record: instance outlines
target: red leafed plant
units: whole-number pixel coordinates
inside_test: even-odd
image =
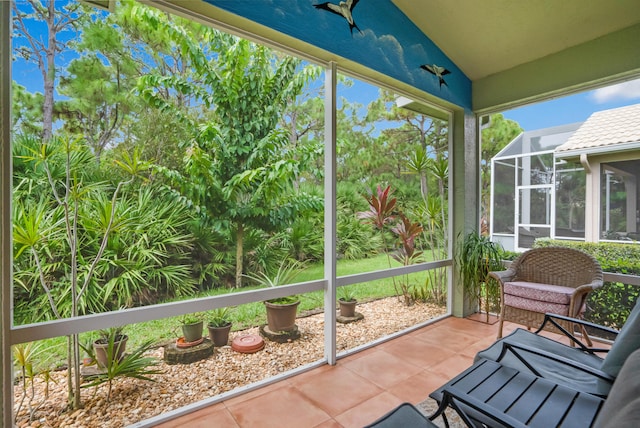
[[[397,198],[391,196],[392,190],[390,185],[384,188],[384,189],[378,184],[376,194],[371,194],[367,199],[369,206],[369,211],[357,212],[357,217],[371,223],[374,227],[380,231],[383,240],[385,253],[386,253],[391,267],[391,257],[405,266],[421,261],[423,251],[416,251],[415,244],[415,239],[423,230],[422,226],[418,223],[414,223],[402,213],[395,214]],[[398,216],[401,221],[396,225],[390,228],[391,232],[398,236],[400,243],[399,248],[390,256],[386,242],[384,230],[386,225],[390,225]],[[405,274],[405,278],[399,283],[399,289],[394,277],[393,282],[397,293],[403,297],[405,305],[410,305],[412,301],[409,278]]]
[[[395,260],[406,266],[422,261],[422,251],[416,251],[415,244],[415,238],[423,231],[423,227],[418,223],[412,223],[402,212],[399,215],[401,221],[390,230],[397,235],[400,241],[400,247],[391,255]],[[412,302],[412,298],[410,290],[410,284],[408,276],[406,274],[402,281],[400,281],[400,290],[403,297],[405,305],[409,306]]]
[[[397,199],[395,197],[391,198],[390,196],[392,192],[390,184],[383,190],[379,184],[377,187],[377,197],[373,193],[367,200],[369,207],[369,211],[357,212],[357,218],[367,220],[377,228],[377,229],[382,230],[387,223],[391,222],[394,218],[393,214],[396,204]]]

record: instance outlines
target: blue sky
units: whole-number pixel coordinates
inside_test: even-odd
[[[640,103],[640,79],[638,79],[598,89],[527,106],[503,112],[504,116],[519,123],[525,131],[535,130],[560,125],[586,121],[585,120],[594,112]]]
[[[640,103],[640,79],[615,85],[527,106],[503,112],[504,116],[519,123],[522,128],[527,131],[584,121],[594,112],[633,104]],[[35,65],[26,63],[18,58],[13,62],[13,78],[26,87],[31,91],[42,91],[42,83],[39,71]],[[378,97],[378,88],[358,81],[351,89],[342,87],[339,91],[338,96],[344,96],[352,102],[357,101],[365,106]],[[310,0],[298,0],[301,5],[306,5],[309,12],[338,25],[338,29],[342,29],[348,41],[352,42],[347,25],[339,20],[333,20],[331,14],[320,13],[312,7],[307,4]],[[57,59],[64,64],[76,55],[72,53],[67,53]],[[39,34],[36,26],[30,24],[30,30]],[[208,0],[209,1],[223,4],[225,0]],[[25,41],[14,40],[14,44],[19,44]],[[363,27],[367,16],[363,13]],[[66,37],[74,36],[67,33]]]

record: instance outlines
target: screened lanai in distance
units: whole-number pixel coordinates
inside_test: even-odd
[[[491,239],[511,251],[531,248],[536,238],[548,238],[596,242],[603,241],[637,242],[640,213],[638,209],[638,178],[640,149],[640,104],[595,112],[584,122],[565,125],[522,133],[491,159],[492,170],[490,231]]]
[[[142,0],[144,4],[172,16],[180,16],[301,59],[322,68],[324,115],[322,133],[323,155],[314,178],[323,182],[323,216],[319,216],[315,233],[322,236],[323,265],[318,279],[281,287],[146,306],[16,326],[12,319],[14,278],[12,269],[14,246],[12,239],[12,90],[12,1],[0,1],[0,149],[1,274],[2,386],[2,426],[11,426],[14,421],[12,347],[23,343],[80,334],[128,324],[158,321],[216,307],[243,305],[292,294],[319,293],[323,308],[322,355],[311,365],[276,374],[273,378],[232,393],[238,396],[322,365],[336,365],[340,358],[336,343],[336,297],[339,288],[365,281],[419,274],[438,268],[446,272],[447,301],[445,317],[463,317],[477,310],[458,285],[456,262],[457,237],[478,229],[480,218],[480,181],[479,138],[481,117],[529,103],[640,77],[640,57],[637,53],[640,36],[640,11],[635,0],[592,0],[586,8],[583,0],[525,2],[460,0],[378,0],[342,1],[290,0],[285,2],[220,0]],[[355,79],[396,95],[400,107],[446,123],[447,130],[441,152],[449,179],[441,190],[446,199],[443,235],[448,238],[438,260],[342,277],[336,269],[339,213],[336,182],[341,171],[335,166],[339,157],[337,139],[346,132],[339,130],[339,75]],[[558,226],[549,223],[554,203],[548,191],[548,168],[555,168],[544,154],[530,163],[538,171],[521,177],[522,200],[541,202],[537,210],[517,219],[519,224],[548,233]],[[615,173],[609,189],[619,194],[629,170],[628,153],[621,153],[606,170]],[[149,426],[218,402],[219,396],[145,421],[135,421],[136,426]],[[99,6],[111,14],[121,3],[112,0],[86,0],[82,4]],[[623,208],[620,200],[610,209],[610,226],[620,233],[621,221],[613,214]],[[578,152],[567,153],[566,163],[588,169]],[[580,231],[580,216],[576,209],[566,227]],[[595,212],[584,212],[585,223],[601,217],[599,203]],[[375,144],[390,144],[390,140],[380,137]],[[411,177],[414,194],[420,181]],[[597,159],[588,157],[592,167]],[[586,229],[584,239],[592,239]],[[514,177],[514,193],[518,184]]]

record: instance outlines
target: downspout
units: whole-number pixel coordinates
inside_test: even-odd
[[[591,174],[591,167],[589,163],[588,158],[586,153],[582,153],[580,156],[580,162],[585,170],[585,171],[587,174]]]

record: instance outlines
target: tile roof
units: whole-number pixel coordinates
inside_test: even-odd
[[[640,104],[628,106],[593,113],[575,133],[563,144],[555,149],[556,153],[560,155],[568,155],[572,152],[600,152],[604,151],[611,152],[623,149],[640,148]]]

